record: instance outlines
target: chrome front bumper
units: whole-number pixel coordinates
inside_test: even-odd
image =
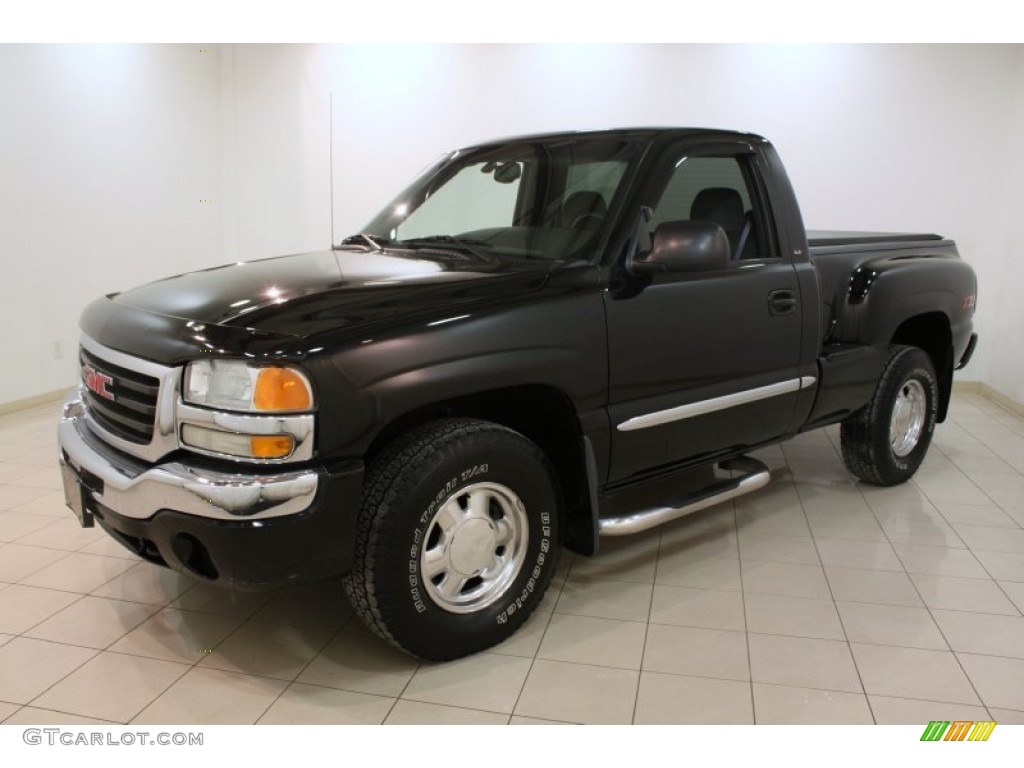
[[[312,469],[264,474],[214,471],[175,461],[153,465],[143,463],[114,450],[94,436],[85,422],[86,406],[77,390],[69,396],[64,405],[58,429],[61,452],[60,460],[66,484],[78,481],[95,501],[123,517],[144,520],[165,509],[215,520],[259,520],[297,514],[306,510],[312,505],[319,483],[319,474]],[[65,487],[69,502],[81,489]]]

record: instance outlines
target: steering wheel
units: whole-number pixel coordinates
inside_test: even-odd
[[[576,229],[596,230],[603,224],[605,217],[596,213],[588,212],[576,217],[571,223],[569,228]]]

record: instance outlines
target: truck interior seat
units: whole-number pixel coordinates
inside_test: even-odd
[[[733,260],[741,258],[748,243],[752,227],[752,216],[745,211],[741,196],[737,190],[726,187],[710,187],[701,190],[695,197],[691,206],[690,220],[714,222],[722,227],[729,240]]]
[[[607,204],[600,192],[581,190],[569,195],[562,208],[562,227],[574,229],[596,229],[600,226],[607,214]]]

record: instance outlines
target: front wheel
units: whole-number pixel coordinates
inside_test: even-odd
[[[844,462],[851,472],[867,482],[883,486],[895,485],[910,479],[918,469],[928,450],[936,422],[938,405],[938,385],[931,358],[919,348],[893,345],[871,400],[865,407],[841,423],[841,443]]]
[[[557,565],[560,504],[556,478],[543,452],[521,434],[493,423],[470,419],[447,419],[426,424],[398,438],[369,466],[358,524],[355,557],[351,574],[345,580],[345,590],[361,619],[380,636],[408,653],[430,660],[450,660],[488,648],[516,632],[540,601]]]

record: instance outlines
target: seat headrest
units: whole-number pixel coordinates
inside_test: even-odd
[[[691,206],[690,219],[698,221],[709,221],[717,224],[727,231],[734,231],[743,229],[745,212],[742,199],[738,191],[731,188],[716,187],[702,189],[696,196]]]

